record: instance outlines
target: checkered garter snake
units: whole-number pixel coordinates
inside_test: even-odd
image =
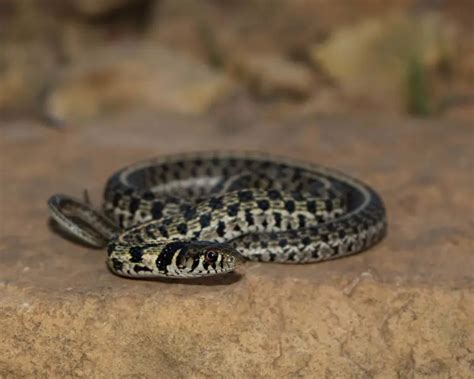
[[[105,202],[102,213],[90,205],[65,195],[53,195],[48,202],[51,215],[60,228],[83,242],[96,247],[107,247],[109,268],[116,274],[129,277],[170,277],[189,278],[227,273],[234,270],[239,263],[245,260],[286,263],[312,263],[351,255],[370,248],[384,237],[387,227],[385,210],[382,200],[374,190],[357,180],[333,170],[309,164],[258,154],[210,153],[169,156],[136,163],[117,172],[108,180],[104,195]]]

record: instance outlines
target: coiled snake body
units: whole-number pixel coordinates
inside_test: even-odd
[[[104,194],[105,202],[102,214],[86,204],[64,195],[53,195],[48,202],[51,214],[62,229],[84,242],[97,247],[107,246],[109,267],[115,274],[131,277],[153,277],[157,276],[190,277],[206,276],[229,272],[245,259],[269,262],[292,263],[310,263],[343,257],[360,252],[372,246],[382,239],[386,231],[386,219],[384,205],[376,192],[366,185],[341,173],[314,165],[255,154],[240,155],[236,154],[201,154],[173,156],[141,162],[120,170],[109,179]]]

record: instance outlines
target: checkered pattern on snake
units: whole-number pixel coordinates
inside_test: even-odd
[[[286,263],[311,263],[347,256],[368,249],[384,237],[387,227],[384,205],[377,193],[365,184],[338,172],[317,166],[258,154],[201,153],[168,157],[140,162],[118,171],[109,179],[104,194],[105,199],[103,215],[88,205],[64,195],[55,195],[50,198],[49,205],[53,217],[63,229],[82,241],[97,247],[107,246],[109,267],[114,273],[129,277],[144,277],[167,276],[183,278],[214,275],[233,271],[237,264],[245,260]]]

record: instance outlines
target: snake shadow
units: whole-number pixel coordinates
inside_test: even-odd
[[[207,277],[193,278],[169,278],[165,277],[161,278],[138,278],[120,277],[127,280],[134,281],[150,282],[170,284],[190,285],[207,286],[215,286],[230,285],[234,284],[238,282],[243,278],[243,274],[236,272],[230,272],[230,273],[211,276]],[[117,276],[119,276],[114,273],[108,268],[111,273]]]
[[[150,282],[172,284],[180,284],[198,286],[225,286],[239,282],[243,277],[243,275],[235,271],[224,274],[209,276],[198,278],[150,278],[144,277],[130,278],[126,276],[122,276],[115,274],[107,265],[107,268],[111,274],[112,274],[126,280],[145,282]]]

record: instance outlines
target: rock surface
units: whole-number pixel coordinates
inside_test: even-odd
[[[0,377],[188,377],[203,378],[209,377],[444,378],[474,377],[474,282],[473,189],[474,135],[472,124],[381,118],[291,117],[276,119],[254,112],[246,124],[229,126],[212,117],[203,118],[140,113],[124,115],[58,130],[27,121],[0,124],[1,171],[0,280]],[[358,256],[315,265],[293,266],[247,263],[239,274],[215,279],[179,283],[129,280],[113,276],[105,266],[105,253],[70,243],[48,229],[46,201],[52,193],[63,192],[79,197],[86,187],[97,204],[105,180],[114,170],[136,160],[172,152],[223,148],[267,151],[316,162],[343,170],[371,183],[386,200],[390,224],[389,235],[382,244]]]

